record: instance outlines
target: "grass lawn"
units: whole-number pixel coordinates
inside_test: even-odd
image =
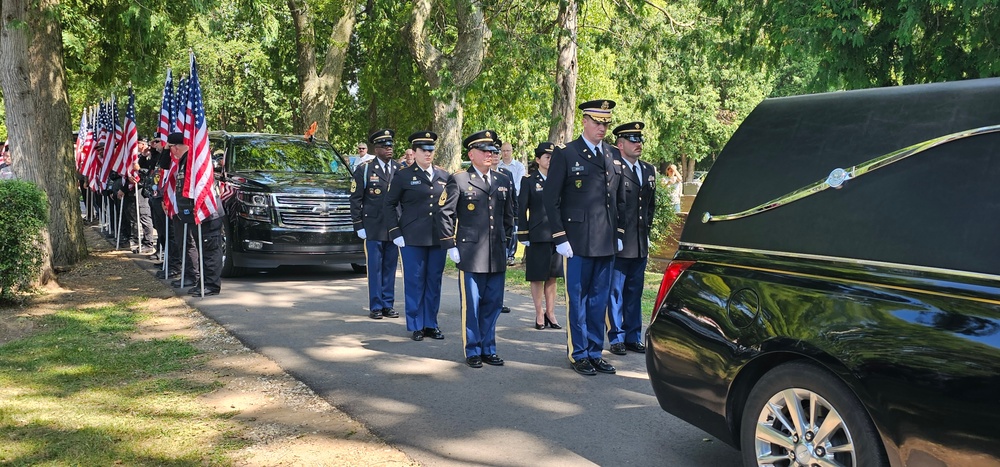
[[[38,331],[0,346],[0,464],[21,465],[227,465],[226,452],[241,448],[243,443],[226,417],[205,410],[195,397],[213,389],[215,385],[190,381],[183,378],[184,369],[199,359],[199,351],[182,338],[135,340],[128,336],[145,317],[133,309],[135,302],[118,302],[107,306],[79,309],[67,309],[40,318],[36,324]]]

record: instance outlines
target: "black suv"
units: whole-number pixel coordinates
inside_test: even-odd
[[[646,336],[648,373],[660,407],[742,450],[744,466],[1000,466],[1000,104],[1000,78],[766,99],[747,117],[719,155],[692,206],[676,256],[666,270]]]
[[[296,136],[250,133],[210,132],[210,145],[227,217],[225,228],[225,255],[223,275],[229,277],[240,275],[248,268],[272,268],[282,265],[321,265],[350,263],[356,272],[363,272],[365,260],[362,240],[355,235],[350,215],[349,196],[351,173],[345,160],[326,142]]]

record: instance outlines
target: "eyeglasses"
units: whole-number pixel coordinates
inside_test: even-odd
[[[367,147],[358,147],[357,150],[360,151],[367,150]]]

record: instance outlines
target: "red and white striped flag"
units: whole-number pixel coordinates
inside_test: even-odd
[[[137,176],[137,171],[134,167],[134,163],[138,157],[138,151],[137,146],[138,140],[136,124],[135,105],[135,98],[133,90],[130,85],[129,90],[129,95],[124,124],[122,128],[118,154],[118,164],[115,169],[120,174],[124,176],[130,181]]]
[[[179,165],[179,161],[176,162],[172,160],[169,168],[165,170],[161,182],[161,191],[164,195],[163,200],[165,213],[168,218],[176,216],[179,212],[176,199],[176,176]]]
[[[86,137],[86,122],[88,109],[84,109],[81,115],[80,123],[74,148],[74,153],[75,167],[78,173],[82,173],[84,157],[83,152],[84,144]]]
[[[113,95],[109,105],[106,109],[105,119],[104,140],[105,145],[101,157],[102,165],[100,170],[98,179],[101,190],[106,184],[110,174],[114,169],[115,165],[115,157],[117,153],[117,144],[120,139],[120,127],[117,120],[117,106]]]
[[[198,224],[218,210],[216,203],[217,198],[212,192],[214,180],[213,166],[209,149],[208,131],[205,116],[205,112],[194,52],[190,52],[190,76],[188,81],[189,89],[185,121],[184,142],[189,148],[185,170],[184,186],[182,190],[182,195],[194,200],[195,223]]]
[[[171,132],[172,126],[171,122],[173,113],[172,111],[173,97],[173,82],[171,70],[168,67],[167,74],[162,96],[158,127],[157,131],[158,139],[165,144],[167,140],[167,136]]]
[[[84,128],[81,132],[82,140],[78,143],[79,159],[79,173],[87,176],[88,182],[93,171],[93,165],[95,165],[94,136],[94,130],[96,115],[96,107],[91,107],[90,109],[86,109],[84,115]]]

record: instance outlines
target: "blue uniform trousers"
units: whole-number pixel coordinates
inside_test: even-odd
[[[379,241],[365,240],[365,249],[369,296],[370,302],[369,306],[372,311],[394,307],[394,291],[396,267],[398,263],[399,251],[398,247],[391,241]]]
[[[505,280],[505,272],[487,273],[470,273],[463,271],[459,271],[459,283],[462,307],[462,317],[465,330],[464,345],[466,357],[491,355],[496,353],[496,340],[495,336],[496,324],[502,309]]]
[[[430,247],[422,246],[405,246],[399,250],[402,257],[403,268],[406,322],[408,331],[418,331],[427,328],[438,328],[437,317],[440,305],[441,295],[441,287],[446,254],[445,250],[437,246]]]
[[[608,312],[608,339],[610,344],[635,343],[641,342],[642,315],[641,302],[647,258],[619,258],[615,259],[612,274],[612,282]]]
[[[582,359],[602,359],[608,303],[611,285],[611,276],[615,256],[586,257],[574,256],[564,261],[564,274],[567,291],[567,332],[569,340],[568,350],[570,361],[574,363]]]

